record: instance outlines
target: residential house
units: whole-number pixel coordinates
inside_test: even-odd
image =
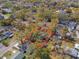
[[[67,26],[67,27],[70,32],[76,29],[76,27],[77,23],[73,21],[69,21],[68,25]]]
[[[3,14],[10,13],[12,13],[12,10],[9,8],[3,8],[2,11]]]
[[[78,55],[79,51],[74,48],[70,48],[72,49],[69,49],[68,54],[72,57],[76,59],[79,58]]]
[[[33,5],[35,6],[39,6],[40,4],[40,2],[34,2]]]
[[[4,19],[4,15],[2,14],[0,14],[0,20],[3,20]]]
[[[13,35],[13,33],[8,31],[7,32],[3,32],[0,36],[0,41],[6,39],[7,38],[11,38]]]
[[[8,31],[6,32],[4,32],[3,35],[9,38],[13,36],[13,33]]]

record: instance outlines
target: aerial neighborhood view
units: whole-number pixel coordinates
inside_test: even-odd
[[[0,0],[0,59],[79,59],[79,0]]]

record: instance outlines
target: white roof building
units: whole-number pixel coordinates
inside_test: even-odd
[[[19,43],[17,43],[13,46],[18,49],[20,48],[18,47],[19,45]]]
[[[79,44],[77,43],[76,43],[74,48],[79,49]]]

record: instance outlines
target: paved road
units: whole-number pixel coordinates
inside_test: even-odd
[[[11,59],[15,59],[15,57],[19,55],[21,52],[19,51],[14,55],[13,55]]]
[[[4,49],[0,51],[0,57],[1,57],[13,47],[15,43],[16,45],[17,41],[12,41],[14,42],[10,42],[12,43],[7,47]]]

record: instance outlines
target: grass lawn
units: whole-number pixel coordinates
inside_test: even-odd
[[[10,14],[5,14],[4,17],[6,19],[7,19],[12,15]]]
[[[12,54],[11,50],[10,52],[9,50],[8,52],[3,55],[8,59],[10,59]]]

